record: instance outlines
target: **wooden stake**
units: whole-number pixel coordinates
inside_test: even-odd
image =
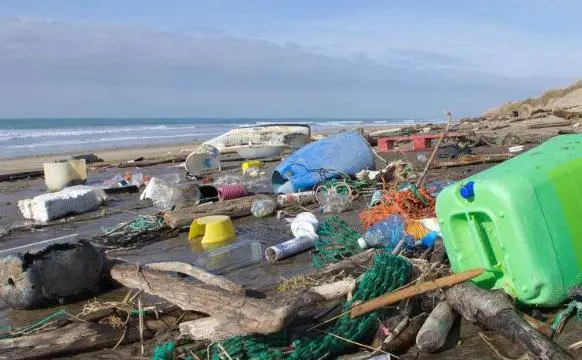
[[[452,120],[451,112],[446,112],[447,118],[448,116],[448,121],[445,129],[438,140],[426,164],[425,168],[423,172],[416,183],[416,187],[421,187],[423,184],[429,169],[432,163],[443,140],[447,134],[451,126]]]
[[[353,319],[378,309],[395,303],[401,300],[406,299],[421,294],[467,281],[482,274],[485,270],[481,268],[478,268],[455,274],[438,279],[429,281],[414,285],[409,286],[402,289],[381,296],[361,304],[352,307],[350,314],[350,317]]]

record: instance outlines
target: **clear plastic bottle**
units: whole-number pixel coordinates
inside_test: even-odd
[[[362,249],[370,247],[384,246],[389,249],[394,249],[400,241],[405,239],[406,235],[405,228],[405,221],[400,215],[390,215],[385,219],[369,228],[369,230],[364,234],[362,238],[358,239],[358,243]]]
[[[323,194],[319,201],[321,208],[322,214],[336,213],[340,213],[349,209],[351,206],[352,201],[350,199],[348,195],[335,193],[336,194]]]
[[[259,218],[268,216],[272,214],[277,208],[277,204],[273,200],[269,199],[262,199],[254,201],[251,207],[251,211],[254,216]]]
[[[221,274],[262,262],[263,260],[263,247],[260,242],[252,241],[242,241],[221,248],[216,250],[205,252],[195,261],[195,266],[202,268],[209,272],[216,274]]]

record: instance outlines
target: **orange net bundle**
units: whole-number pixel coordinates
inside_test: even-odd
[[[393,214],[398,214],[402,216],[406,219],[419,219],[435,217],[435,200],[431,197],[429,192],[426,189],[420,188],[419,189],[399,191],[391,190],[384,195],[381,204],[369,209],[364,210],[360,215],[362,226],[366,229]]]

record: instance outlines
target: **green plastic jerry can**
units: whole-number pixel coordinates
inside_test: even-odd
[[[552,139],[521,155],[444,189],[437,199],[436,209],[447,253],[454,273],[482,266],[487,271],[473,280],[482,287],[504,290],[518,301],[525,304],[550,306],[566,300],[568,288],[582,283],[582,135],[563,135]]]

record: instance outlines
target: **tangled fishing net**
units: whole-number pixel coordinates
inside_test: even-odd
[[[167,229],[171,231],[167,226],[162,216],[154,215],[155,216],[143,215],[138,215],[131,221],[109,229],[103,229],[103,234],[95,237],[95,240],[105,245],[115,246],[119,246],[119,247],[132,245],[137,242],[148,242],[150,237],[158,238],[158,232]]]
[[[402,216],[406,219],[419,219],[435,217],[435,199],[430,196],[430,192],[423,188],[417,188],[413,186],[409,189],[399,191],[391,190],[385,193],[380,204],[372,208],[364,210],[360,215],[360,219],[363,226],[366,229],[393,214],[398,214]]]
[[[343,220],[338,216],[332,216],[320,225],[318,232],[319,239],[315,244],[315,250],[313,253],[312,263],[315,268],[321,268],[328,264],[336,263],[353,255],[362,251],[357,241],[361,237],[359,233],[354,230]]]

